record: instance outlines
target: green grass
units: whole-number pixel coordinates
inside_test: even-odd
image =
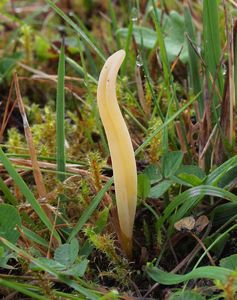
[[[204,103],[203,94],[199,92],[203,91],[202,90],[202,87],[200,75],[200,64],[199,59],[197,53],[197,49],[193,49],[196,47],[197,40],[196,42],[196,36],[194,26],[192,19],[192,16],[189,7],[185,5],[184,8],[185,28],[188,34],[187,39],[188,47],[189,59],[190,83],[190,87],[193,91],[194,95],[195,95],[199,94],[198,101],[198,106],[200,115],[202,118],[204,111]]]
[[[45,213],[28,186],[26,184],[22,178],[17,172],[15,168],[12,165],[9,160],[6,156],[1,148],[0,149],[0,160],[11,177],[19,188],[22,193],[25,197],[28,203],[30,203],[33,209],[34,209],[38,216],[50,231],[53,230],[53,234],[58,241],[60,241],[60,238],[58,234],[53,228],[52,224],[48,218]]]
[[[61,172],[65,172],[66,157],[65,148],[65,124],[64,126],[65,120],[65,96],[64,85],[65,69],[64,42],[62,42],[62,44],[59,58],[58,73],[57,93],[56,108],[56,117],[57,115],[56,124],[56,159],[57,163],[58,179],[62,181],[66,178],[64,176]]]
[[[203,2],[203,31],[204,53],[204,59],[206,66],[206,74],[208,81],[208,85],[209,91],[213,98],[212,105],[212,109],[216,121],[219,115],[218,111],[216,107],[219,103],[223,92],[223,73],[221,63],[221,57],[222,53],[220,37],[219,13],[218,8],[218,1],[209,1],[207,0]]]
[[[16,297],[30,299],[119,299],[130,297],[162,300],[167,290],[170,295],[167,299],[234,299],[236,292],[237,255],[235,246],[237,208],[236,183],[237,157],[234,147],[226,142],[224,120],[236,112],[226,110],[230,106],[225,68],[230,54],[227,45],[226,25],[236,12],[230,1],[224,9],[222,2],[217,0],[191,1],[107,1],[57,1],[45,0],[44,5],[39,1],[19,1],[15,2],[16,10],[5,1],[0,6],[1,22],[0,52],[4,54],[0,59],[0,121],[9,117],[8,128],[16,128],[15,132],[6,128],[0,144],[0,206],[20,220],[0,221],[0,296],[5,297],[15,290]],[[138,168],[138,201],[134,232],[133,258],[130,262],[121,251],[112,169],[108,145],[97,107],[96,92],[100,70],[108,57],[121,48],[127,52],[117,80],[117,98],[132,139]],[[34,170],[17,107],[12,112],[5,107],[11,107],[16,91],[7,96],[10,89],[13,71],[18,72],[19,84],[47,194],[43,199],[39,198],[33,175]],[[175,223],[191,216],[196,220],[204,215],[209,221],[199,233],[195,223],[193,229],[176,230]],[[135,72],[139,68],[143,98],[150,111],[145,111],[139,99]],[[234,33],[234,86],[237,87],[236,29]],[[30,9],[34,5],[34,13],[25,13]],[[17,242],[12,242],[17,230]]]

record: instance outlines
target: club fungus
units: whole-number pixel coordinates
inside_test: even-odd
[[[100,115],[105,131],[108,142],[112,163],[114,177],[115,191],[120,231],[121,246],[128,257],[131,257],[132,251],[132,240],[137,198],[137,172],[134,151],[129,133],[118,104],[116,94],[116,80],[119,69],[125,56],[125,50],[119,50],[108,58],[103,67],[99,79],[97,93],[97,99]]]

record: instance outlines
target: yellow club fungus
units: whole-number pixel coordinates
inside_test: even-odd
[[[133,227],[134,223],[137,199],[137,172],[134,151],[129,133],[118,104],[116,94],[116,80],[119,69],[125,56],[125,50],[119,50],[108,58],[103,67],[99,79],[97,93],[97,99],[100,115],[105,131],[109,146],[112,163],[114,177],[115,191],[120,231],[121,246],[129,258],[132,254],[132,247]]]

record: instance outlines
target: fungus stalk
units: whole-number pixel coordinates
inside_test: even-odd
[[[134,151],[129,133],[118,104],[116,94],[116,80],[119,69],[125,56],[125,50],[119,50],[108,58],[103,67],[99,79],[97,93],[97,99],[100,115],[105,131],[108,142],[112,163],[114,179],[116,200],[120,230],[121,247],[129,258],[132,254],[132,246],[133,228],[135,216],[137,197],[137,172]]]

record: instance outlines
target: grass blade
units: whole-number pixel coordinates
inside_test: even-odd
[[[157,33],[157,37],[158,43],[160,47],[160,54],[163,68],[164,74],[165,84],[167,88],[167,91],[169,91],[171,95],[170,84],[170,75],[171,77],[170,71],[167,53],[166,50],[163,36],[159,22],[158,14],[157,13],[157,9],[154,0],[152,0],[153,9],[154,11],[154,15],[153,19],[155,24],[155,28]]]
[[[16,206],[18,202],[14,195],[11,192],[8,187],[5,183],[1,177],[0,178],[0,189],[3,193],[8,203],[12,204],[12,205]]]
[[[60,242],[61,241],[60,237],[57,232],[53,229],[53,226],[49,219],[38,202],[29,188],[21,177],[14,168],[9,160],[6,156],[1,148],[0,149],[0,160],[9,174],[15,182],[16,184],[19,188],[21,192],[25,197],[37,214],[38,216],[41,220],[46,226],[49,230],[51,233],[53,230],[53,234],[56,239]]]
[[[130,17],[130,23],[129,21],[128,31],[125,44],[125,49],[126,55],[123,63],[121,67],[121,75],[122,77],[125,76],[126,72],[126,67],[129,56],[129,49],[132,38],[133,28],[133,24],[132,17]]]
[[[83,77],[87,76],[93,83],[97,84],[97,82],[98,82],[96,78],[95,78],[90,74],[89,73],[85,74],[84,71],[83,67],[81,66],[76,62],[72,59],[67,56],[65,56],[65,59],[68,64],[81,76]]]
[[[74,22],[56,5],[55,5],[53,1],[49,0],[45,0],[52,9],[68,23],[79,35],[95,52],[104,62],[105,60],[105,58],[103,54],[91,41],[85,33],[78,25]]]
[[[220,63],[221,55],[222,49],[221,51],[220,32],[218,10],[218,0],[203,0],[203,29],[204,51],[204,59],[207,69],[207,74],[209,89],[209,93],[212,94],[212,91],[216,89],[213,88],[213,82],[216,77],[216,85],[221,96],[223,93],[223,89],[224,85],[223,80],[223,76],[222,71],[217,69]],[[214,103],[215,107],[219,102],[217,92],[214,92]],[[216,74],[217,70],[218,70],[218,74]],[[210,74],[212,78],[208,75]]]
[[[122,49],[121,48],[120,36],[118,35],[116,35],[116,32],[118,28],[116,17],[115,11],[114,9],[114,5],[111,0],[108,1],[108,6],[111,19],[112,22],[111,22],[113,34],[114,32],[115,34],[115,38],[117,46],[118,49]]]
[[[186,274],[182,275],[180,275],[172,273],[165,272],[150,264],[149,263],[146,269],[146,270],[149,276],[155,281],[161,284],[167,285],[171,285],[181,283],[188,280],[192,280],[201,278],[205,278],[215,280],[219,280],[223,282],[224,282],[228,279],[227,277],[233,273],[233,271],[225,268],[219,267],[207,266],[209,267],[201,267],[194,270]]]
[[[155,24],[155,27],[157,35],[157,39],[160,49],[160,55],[163,68],[164,76],[164,82],[166,89],[168,101],[168,107],[165,119],[166,122],[172,113],[173,114],[172,108],[173,100],[175,100],[173,90],[173,83],[172,76],[168,60],[167,52],[166,49],[163,35],[160,22],[159,21],[157,10],[154,0],[152,0],[153,9],[154,11],[153,20]],[[168,150],[168,129],[166,126],[163,131],[162,142],[162,151],[165,152]]]
[[[229,173],[229,171],[237,166],[237,156],[234,156],[225,162],[217,168],[210,174],[208,175],[207,179],[206,184],[217,185],[220,180],[225,176],[228,171]]]
[[[199,94],[198,100],[198,104],[199,112],[201,117],[203,116],[204,108],[203,98],[202,93],[200,93],[202,88],[201,85],[199,69],[198,58],[196,53],[189,41],[190,40],[187,40],[188,46],[189,59],[190,77],[190,84],[194,94],[195,95]],[[190,11],[190,10],[186,2],[185,1],[184,8],[184,13],[185,27],[188,35],[191,40],[195,43],[196,39],[194,31],[194,26],[192,21],[192,17]]]
[[[23,226],[22,227],[21,229],[25,237],[27,237],[29,240],[34,242],[46,248],[48,248],[48,246],[49,246],[47,241],[40,236],[34,232]]]
[[[195,101],[198,96],[198,95],[192,99],[188,102],[180,109],[175,113],[168,119],[159,127],[155,130],[153,132],[143,143],[143,144],[140,145],[135,152],[136,156],[138,154],[144,149],[148,146],[151,141],[159,132],[165,128],[177,117],[184,111]]]
[[[29,289],[28,285],[21,284],[17,282],[8,280],[5,280],[0,278],[0,285],[4,286],[10,289],[15,290],[23,294],[31,297],[31,299],[46,300],[48,300],[48,297],[43,296],[39,295],[39,291],[34,292],[31,290],[36,288],[33,286],[32,285]]]
[[[70,242],[77,234],[88,220],[96,208],[99,204],[102,199],[103,199],[104,195],[108,190],[112,184],[113,182],[113,178],[111,178],[104,186],[94,198],[91,202],[90,204],[79,219],[77,223],[74,227],[68,239],[68,242]]]
[[[189,211],[197,205],[204,196],[211,196],[226,199],[234,203],[237,203],[237,196],[230,192],[221,188],[208,185],[204,185],[196,187],[187,190],[182,193],[174,198],[170,204],[164,209],[163,215],[158,221],[157,226],[157,230],[161,229],[165,221],[169,218],[171,214],[175,211],[175,215],[169,227],[169,231],[173,231],[173,225],[176,221],[180,219]],[[182,205],[179,209],[177,208]]]
[[[57,93],[56,106],[56,151],[57,171],[60,171],[59,172],[57,176],[58,180],[63,181],[64,181],[65,177],[63,173],[66,169],[65,164],[66,166],[65,149],[65,128],[64,124],[65,120],[65,96],[64,87],[65,67],[64,44],[64,42],[62,42],[61,51],[60,50],[58,69]]]

